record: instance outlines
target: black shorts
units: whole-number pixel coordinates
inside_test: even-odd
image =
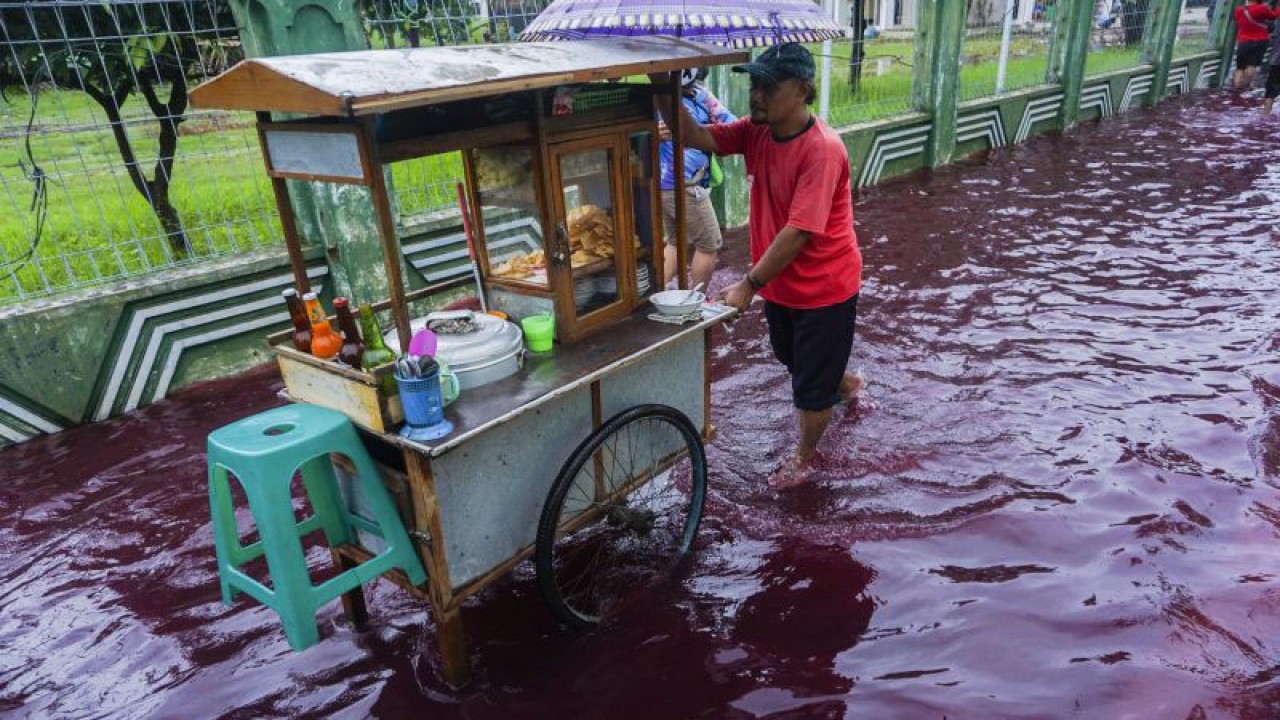
[[[1251,41],[1240,44],[1237,49],[1236,58],[1236,63],[1237,69],[1245,69],[1251,67],[1257,67],[1261,65],[1269,45],[1269,40],[1260,40],[1258,41]]]
[[[778,360],[786,366],[792,377],[793,404],[800,410],[818,411],[827,410],[840,402],[839,387],[852,350],[858,298],[857,294],[839,304],[812,309],[793,309],[766,301],[765,314],[768,323],[772,348]]]
[[[1274,99],[1280,96],[1280,66],[1275,65],[1271,65],[1267,76],[1265,92],[1265,97],[1269,99]]]

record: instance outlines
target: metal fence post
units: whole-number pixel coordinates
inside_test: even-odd
[[[833,43],[829,39],[822,42],[822,61],[820,75],[819,115],[825,121],[829,121],[830,113],[831,79]],[[834,20],[839,20],[835,12],[835,0],[823,0],[823,7],[826,14]]]
[[[1004,92],[1008,65],[1015,5],[1007,0],[1003,15],[1001,44],[998,64],[995,94],[999,95]]]
[[[1049,81],[1061,84],[1063,91],[1063,100],[1058,129],[1064,131],[1076,124],[1079,114],[1080,102],[1095,4],[1095,0],[1065,0],[1060,3],[1053,30],[1053,40],[1048,77]]]
[[[955,153],[960,63],[960,56],[966,28],[967,12],[966,3],[949,0],[917,0],[917,28],[913,85],[913,108],[931,114],[932,128],[926,152],[926,161],[931,168],[950,163]]]
[[[1152,19],[1152,30],[1148,46],[1151,60],[1155,69],[1150,95],[1152,105],[1156,104],[1165,94],[1183,1],[1179,0],[1159,0]]]
[[[1218,85],[1223,86],[1230,81],[1233,64],[1233,54],[1235,50],[1236,26],[1234,14],[1235,9],[1243,4],[1246,0],[1222,0],[1217,6],[1211,30],[1211,42],[1217,47],[1221,49]]]

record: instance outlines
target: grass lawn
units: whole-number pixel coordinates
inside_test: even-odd
[[[152,211],[128,177],[102,110],[82,92],[42,91],[31,146],[35,161],[49,177],[47,221],[35,259],[9,278],[11,268],[0,269],[0,304],[115,278],[132,276],[210,256],[231,254],[280,243],[279,227],[250,114],[191,113],[182,125],[170,197],[181,214],[195,252],[192,258],[174,257]],[[0,264],[22,258],[30,244],[37,215],[30,208],[33,187],[19,164],[28,163],[23,140],[31,103],[27,96],[11,92],[6,103],[0,101],[0,181],[4,211],[0,216]],[[455,156],[430,158],[393,166],[402,212],[409,214],[454,204],[453,181],[460,176],[460,162]],[[157,151],[157,125],[139,98],[130,98],[123,109],[133,113],[128,132],[146,175],[153,173]]]
[[[908,111],[910,107],[914,57],[914,47],[911,42],[877,40],[866,43],[861,87],[856,96],[849,88],[849,58],[852,48],[849,43],[834,44],[832,56],[831,122],[838,126],[888,117]],[[960,78],[960,100],[969,100],[995,95],[1000,43],[999,37],[976,37],[966,40]],[[1016,35],[1011,47],[1004,91],[1008,92],[1045,83],[1049,48],[1042,39]],[[818,56],[822,52],[820,43],[809,46]]]

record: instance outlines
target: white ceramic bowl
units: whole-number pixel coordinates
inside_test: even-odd
[[[681,316],[688,315],[697,310],[706,299],[705,293],[699,292],[693,293],[686,303],[681,301],[690,294],[688,290],[678,289],[660,292],[652,295],[649,299],[653,306],[661,313],[666,315]]]

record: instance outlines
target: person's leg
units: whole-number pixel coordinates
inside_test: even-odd
[[[841,381],[839,391],[843,402],[847,403],[853,400],[866,387],[866,379],[859,373],[846,371]]]
[[[802,477],[789,479],[785,475],[796,474],[812,461],[819,443],[830,423],[833,408],[841,399],[840,391],[847,373],[846,367],[852,349],[857,296],[839,304],[810,310],[790,310],[792,321],[792,380],[793,400],[797,410],[799,440],[789,464],[771,480],[771,485],[780,486],[803,481]]]
[[[666,287],[676,275],[678,258],[675,246],[672,244],[666,244],[664,248],[664,262],[663,266],[664,270],[663,287]]]
[[[805,410],[798,410],[799,440],[794,456],[797,465],[807,464],[811,462],[817,450],[817,447],[830,423],[832,416],[832,408],[817,411]]]
[[[677,255],[674,243],[676,235],[675,230],[674,201],[673,191],[663,190],[661,194],[664,242],[663,259],[663,289],[667,286],[676,275],[677,269]]]
[[[691,267],[691,283],[708,285],[714,270],[719,250],[724,243],[719,224],[708,188],[689,188],[688,201],[688,236],[694,251]]]
[[[693,258],[690,272],[692,287],[702,282],[704,289],[710,282],[718,257],[717,253],[708,253],[701,250],[696,250]]]
[[[1280,96],[1280,64],[1270,64],[1267,68],[1267,73],[1265,85],[1264,99],[1262,111],[1264,116],[1270,116],[1272,113],[1275,99]],[[1280,58],[1273,58],[1273,62],[1280,61]]]

